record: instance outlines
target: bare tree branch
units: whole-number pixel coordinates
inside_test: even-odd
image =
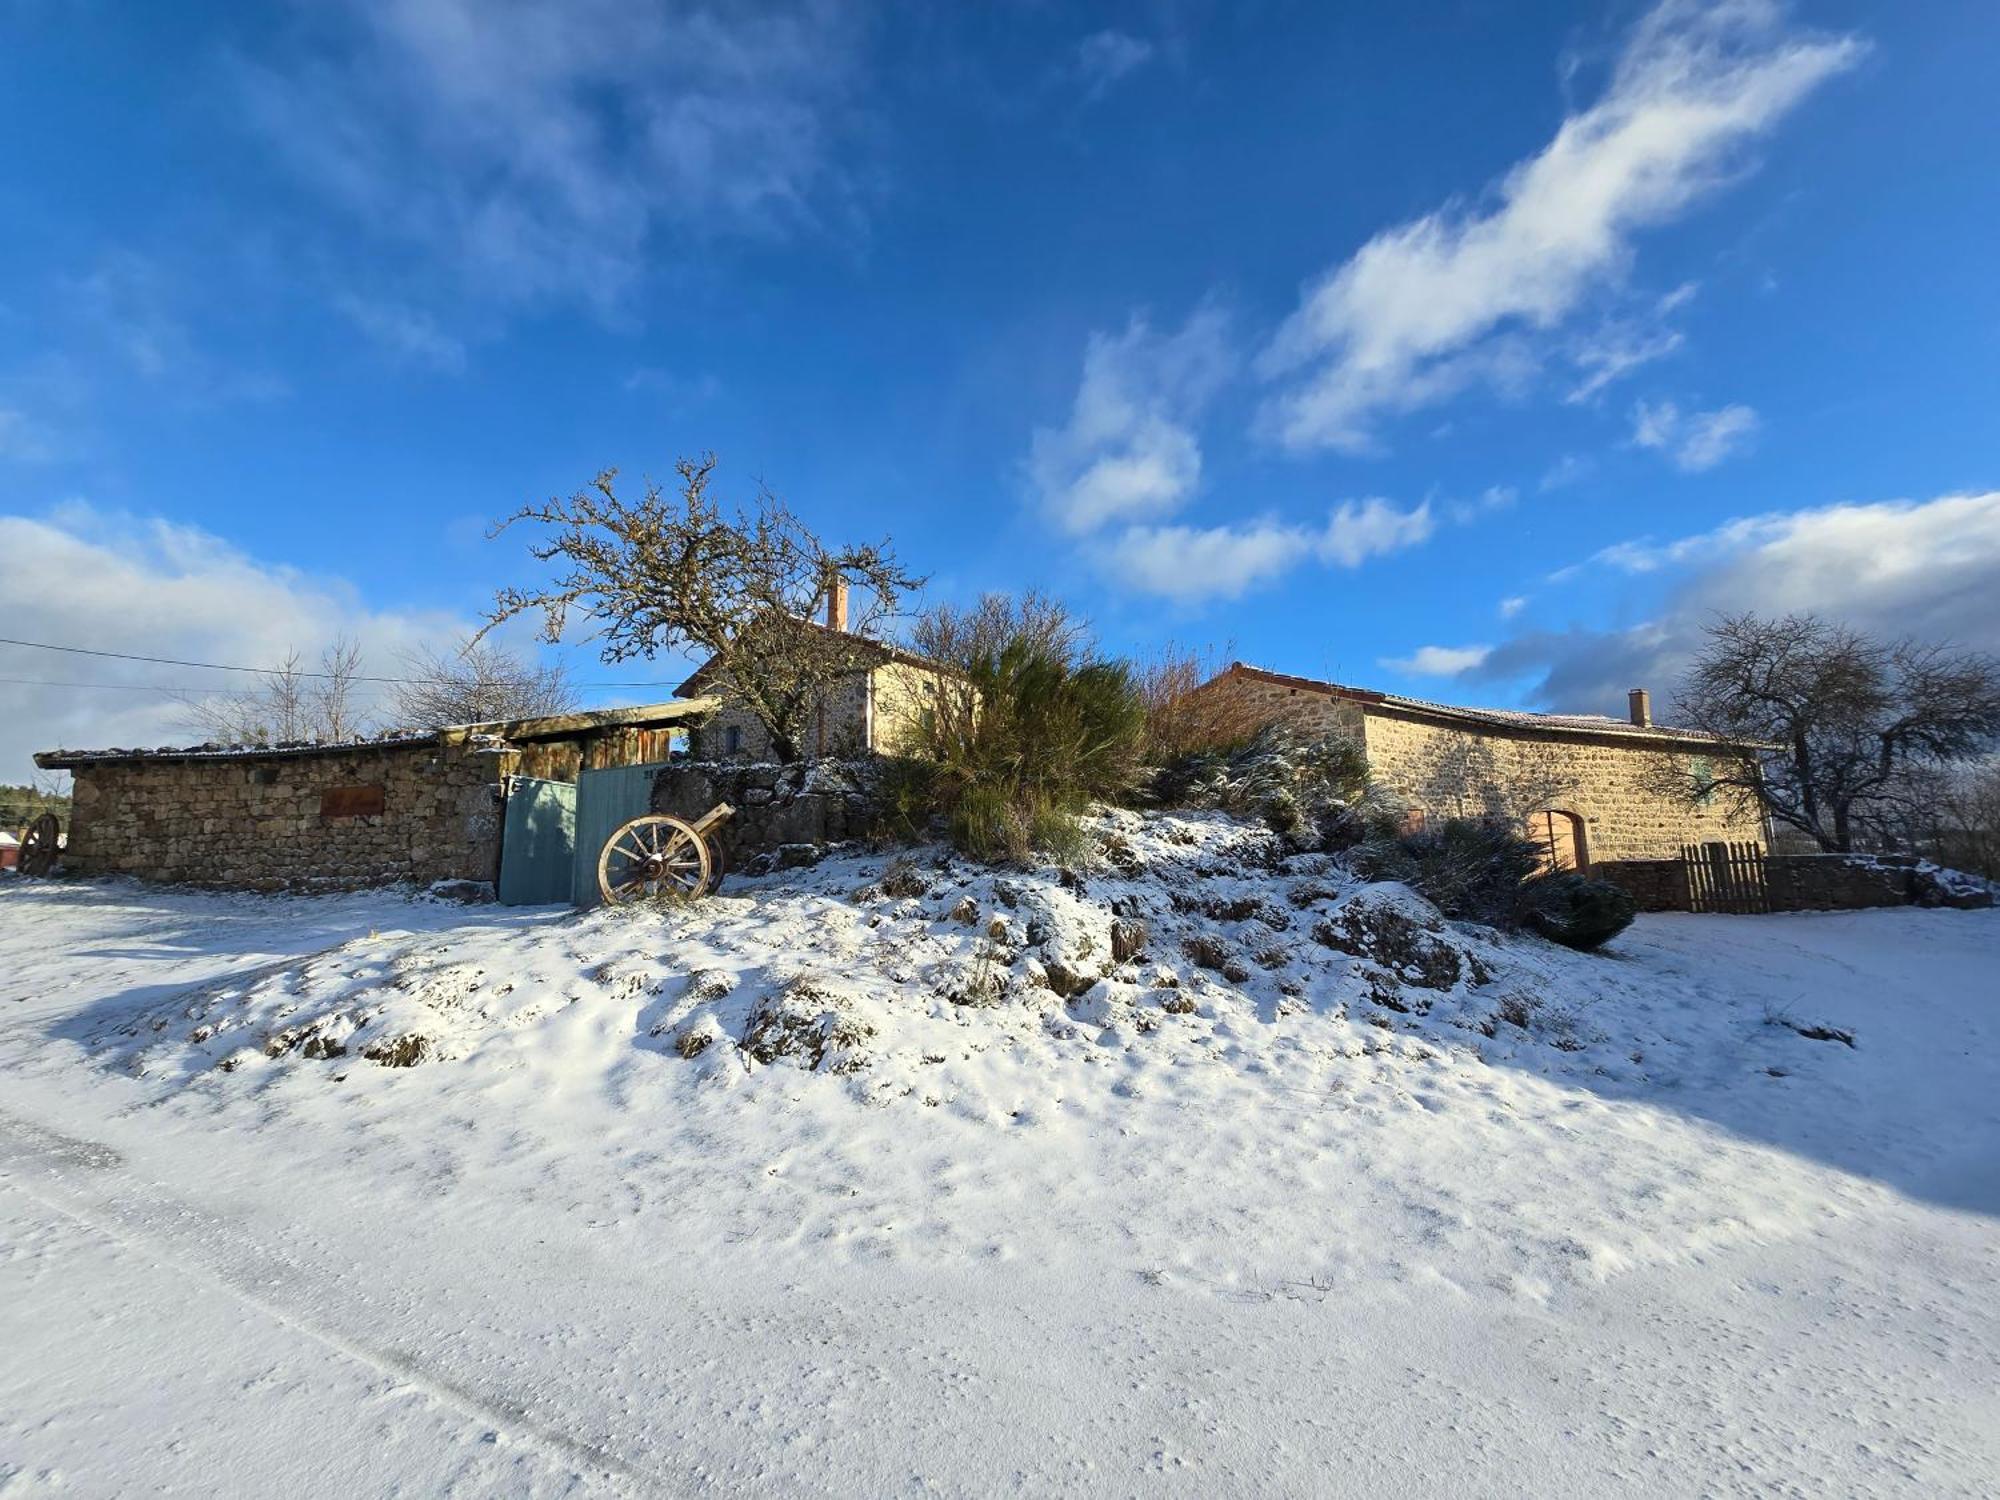
[[[678,490],[671,495],[650,482],[636,501],[619,497],[611,469],[571,497],[524,508],[494,529],[529,522],[547,533],[528,548],[539,561],[559,564],[556,578],[547,587],[500,589],[486,630],[522,614],[540,615],[542,640],[559,642],[574,619],[582,622],[607,663],[691,648],[708,654],[715,690],[738,699],[763,722],[780,759],[795,760],[805,751],[809,727],[833,685],[872,659],[863,644],[921,581],[899,566],[888,543],[830,549],[769,491],[761,488],[750,507],[727,513],[709,492],[715,461],[713,454],[677,462]],[[818,628],[810,619],[833,588],[850,586],[863,592],[863,606],[844,633]]]

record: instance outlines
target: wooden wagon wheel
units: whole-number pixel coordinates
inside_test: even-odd
[[[23,874],[45,878],[52,872],[60,852],[60,822],[54,813],[44,813],[27,828],[21,839],[17,862],[18,867]]]
[[[629,821],[614,832],[601,851],[598,866],[599,895],[607,905],[654,897],[686,901],[707,891],[713,867],[704,838],[684,820],[666,815],[646,815]]]

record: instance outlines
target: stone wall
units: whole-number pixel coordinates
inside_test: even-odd
[[[1205,698],[1223,698],[1231,704],[1230,717],[1240,712],[1244,724],[1284,723],[1311,735],[1339,736],[1362,742],[1365,728],[1361,704],[1326,693],[1234,673],[1219,676],[1195,691]]]
[[[806,728],[804,750],[811,757],[843,760],[871,750],[892,754],[907,753],[922,715],[931,705],[935,674],[908,662],[894,661],[849,675],[836,683]],[[770,736],[762,721],[738,701],[729,701],[704,725],[689,732],[689,755],[697,761],[757,763],[774,759]],[[728,749],[731,730],[735,730],[736,750]]]
[[[1775,912],[1855,910],[1913,904],[1964,906],[1988,905],[1993,900],[1989,892],[1953,885],[1914,856],[1811,854],[1767,856],[1763,862],[1768,910]],[[1642,911],[1689,911],[1690,897],[1684,864],[1677,858],[1612,861],[1595,866],[1593,872],[1632,893]]]
[[[836,682],[817,711],[810,718],[803,736],[805,753],[843,757],[864,750],[868,719],[869,672],[859,670]],[[689,733],[689,756],[698,761],[712,763],[726,762],[761,763],[775,758],[770,735],[761,718],[734,699],[725,699],[724,704],[707,722]],[[730,732],[735,732],[736,749],[729,750]]]
[[[880,805],[876,789],[880,766],[868,760],[826,760],[785,765],[683,762],[655,772],[650,803],[652,811],[693,820],[721,801],[731,804],[737,811],[721,833],[721,843],[730,869],[744,870],[760,855],[869,837],[879,823]]]
[[[492,881],[496,875],[502,823],[497,791],[512,752],[422,744],[283,756],[240,756],[85,765],[74,770],[74,806],[64,867],[79,874],[112,875],[259,891],[352,889],[407,881],[427,885],[440,880]],[[376,806],[374,788],[380,788],[379,811],[350,815],[351,808]]]
[[[1434,722],[1375,704],[1365,708],[1364,744],[1373,778],[1433,817],[1497,817],[1518,823],[1534,812],[1550,809],[1576,814],[1583,822],[1586,862],[1675,857],[1683,844],[1717,841],[1763,843],[1761,814],[1719,794],[1697,807],[1655,785],[1662,760],[1670,760],[1690,775],[1699,756],[1615,738],[1501,727],[1474,729]]]

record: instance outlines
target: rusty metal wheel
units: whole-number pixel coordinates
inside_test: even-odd
[[[52,873],[60,853],[61,833],[59,820],[54,813],[44,813],[29,826],[21,838],[17,866],[23,874],[38,877],[45,877]]]
[[[614,832],[601,851],[597,869],[601,900],[612,905],[643,899],[690,900],[708,891],[713,867],[707,845],[701,835],[682,819],[664,815],[647,815],[629,821]]]

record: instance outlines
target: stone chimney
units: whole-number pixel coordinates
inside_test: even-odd
[[[829,630],[845,633],[849,625],[849,583],[836,573],[830,580],[828,587],[825,624]]]
[[[1638,727],[1651,727],[1652,723],[1649,692],[1643,688],[1633,688],[1628,693],[1629,718],[1632,724]]]

